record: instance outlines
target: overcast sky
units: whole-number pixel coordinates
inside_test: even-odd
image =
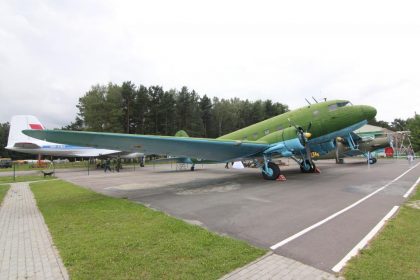
[[[420,5],[413,1],[172,1],[102,1],[75,0],[69,1],[1,0],[0,8],[0,122],[10,121],[11,116],[17,114],[35,114],[49,128],[60,127],[73,121],[77,112],[76,106],[78,99],[95,84],[120,83],[127,80],[147,86],[160,85],[167,89],[187,86],[202,95],[215,96],[222,98],[239,97],[245,99],[268,99],[287,104],[293,109],[306,105],[305,98],[349,99],[355,104],[374,105],[378,111],[377,119],[391,121],[395,118],[408,118],[420,111]]]

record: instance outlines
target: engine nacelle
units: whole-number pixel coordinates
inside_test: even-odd
[[[257,140],[260,141],[264,141],[270,143],[275,143],[285,141],[296,138],[298,138],[298,133],[295,127],[289,127],[284,129],[273,132]]]
[[[294,127],[290,127],[285,129],[271,133],[259,139],[259,141],[265,141],[269,143],[273,143],[264,153],[268,154],[275,153],[281,154],[282,156],[289,157],[293,155],[293,152],[302,150],[305,148],[302,143],[298,136],[298,131]]]

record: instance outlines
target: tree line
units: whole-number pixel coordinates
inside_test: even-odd
[[[269,100],[248,101],[237,98],[228,99],[210,98],[206,95],[201,96],[194,90],[190,90],[184,86],[179,90],[173,89],[165,90],[160,86],[153,86],[147,87],[143,85],[137,86],[129,81],[119,85],[111,83],[107,85],[95,85],[79,99],[77,107],[79,111],[75,121],[62,129],[144,134],[161,135],[173,135],[179,130],[185,130],[190,136],[214,138],[263,120],[283,113],[289,110],[287,105]]]

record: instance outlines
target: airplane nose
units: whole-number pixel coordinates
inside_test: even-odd
[[[362,107],[362,111],[364,116],[366,119],[366,120],[370,120],[374,118],[376,116],[377,112],[377,110],[373,107],[365,105],[365,106]]]

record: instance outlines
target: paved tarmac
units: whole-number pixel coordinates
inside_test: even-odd
[[[263,181],[259,170],[253,169],[236,170],[232,169],[224,169],[224,165],[214,165],[196,166],[196,171],[192,172],[188,170],[176,171],[175,166],[165,165],[148,166],[134,171],[126,168],[120,173],[105,173],[102,171],[80,172],[57,173],[59,177],[108,195],[127,198],[166,212],[194,224],[200,225],[216,232],[245,240],[257,246],[271,248],[275,253],[331,273],[333,267],[396,205],[400,205],[404,200],[403,196],[420,175],[420,166],[415,162],[410,165],[406,160],[380,159],[377,164],[368,166],[363,159],[351,159],[339,166],[331,161],[320,161],[316,164],[321,170],[321,174],[302,174],[296,164],[290,159],[290,166],[281,168],[288,181]]]

